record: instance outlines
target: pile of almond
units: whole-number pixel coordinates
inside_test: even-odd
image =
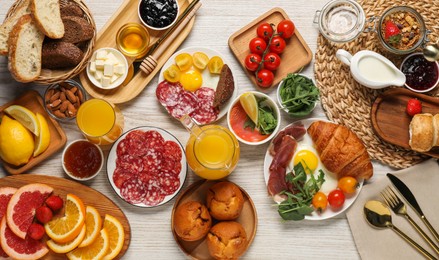
[[[45,102],[46,107],[52,114],[58,118],[72,118],[76,116],[77,111],[79,107],[84,101],[84,94],[81,89],[74,85],[68,82],[62,82],[56,85],[55,85],[47,90],[45,96]]]

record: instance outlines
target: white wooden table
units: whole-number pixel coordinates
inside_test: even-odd
[[[243,187],[249,194],[255,203],[259,220],[255,240],[243,258],[250,259],[359,259],[358,255],[345,214],[323,221],[283,222],[273,206],[273,201],[268,197],[263,176],[263,160],[268,145],[253,147],[241,145],[241,157],[238,166],[228,179]],[[203,0],[203,5],[197,14],[193,29],[180,48],[196,46],[208,47],[219,51],[229,60],[238,84],[238,93],[255,89],[228,47],[228,39],[233,33],[273,7],[280,7],[284,9],[314,53],[316,49],[318,29],[313,23],[314,12],[322,8],[328,0]],[[132,240],[124,259],[139,259],[145,255],[149,259],[184,259],[185,256],[174,240],[170,227],[171,212],[175,199],[163,206],[153,209],[141,209],[130,206],[119,199],[112,189],[107,179],[104,168],[99,176],[86,184],[111,198],[126,213],[131,226]],[[125,117],[125,130],[140,126],[157,126],[169,130],[185,145],[189,135],[177,120],[170,117],[157,101],[155,95],[155,88],[158,82],[157,74],[140,95],[132,101],[119,105]],[[5,57],[0,57],[0,104],[4,104],[29,89],[36,89],[43,95],[46,86],[16,83],[10,75]],[[86,0],[99,30],[107,21],[120,5],[123,0]],[[43,174],[69,178],[64,174],[61,164],[61,152],[59,152],[29,171],[30,174]],[[75,123],[62,123],[69,142],[82,137]],[[374,179],[382,178],[389,168],[374,161]],[[7,10],[12,4],[14,0],[1,0],[0,21],[4,19]],[[326,118],[320,104],[311,116],[318,118]],[[199,179],[190,171],[184,188]],[[313,78],[313,62],[302,73]],[[294,121],[283,112],[282,127]],[[0,167],[0,177],[8,176],[4,169]],[[226,121],[224,117],[217,123],[226,126]],[[275,90],[268,94],[274,98]]]

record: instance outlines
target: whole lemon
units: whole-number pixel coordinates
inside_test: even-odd
[[[0,156],[4,161],[13,165],[18,166],[27,163],[31,157],[33,153],[34,149],[34,139],[33,134],[22,125],[22,124],[6,115],[5,114],[2,118],[0,126]]]

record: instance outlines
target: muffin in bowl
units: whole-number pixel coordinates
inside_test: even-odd
[[[247,247],[248,243],[246,232],[242,225],[240,223],[233,221],[224,221],[219,223],[212,227],[207,236],[207,243],[209,252],[212,257],[216,259],[236,259],[240,257],[245,251]]]
[[[208,189],[207,196],[207,206],[209,210],[210,215],[214,218],[218,220],[232,220],[238,218],[242,210],[244,203],[244,199],[240,188],[236,185],[230,182],[224,181],[215,184]]]
[[[196,201],[188,201],[177,208],[175,213],[175,217],[174,228],[176,233],[182,240],[189,241],[196,241],[206,236],[210,229],[212,224],[211,216],[210,216],[206,206]]]

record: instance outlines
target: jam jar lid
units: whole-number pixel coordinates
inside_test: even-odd
[[[363,31],[366,20],[364,11],[360,5],[356,2],[351,0],[334,0],[327,3],[320,12],[319,21],[319,29],[323,36],[332,42],[341,43],[353,40]]]

